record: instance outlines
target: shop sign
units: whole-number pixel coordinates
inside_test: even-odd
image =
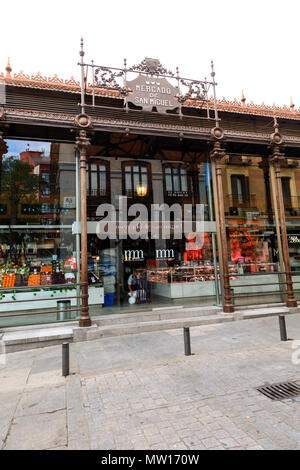
[[[139,75],[137,78],[131,81],[127,81],[127,85],[132,91],[132,93],[128,95],[127,100],[137,106],[142,107],[143,110],[151,112],[154,107],[161,113],[177,108],[179,104],[176,98],[178,91],[177,87],[172,86],[168,80],[164,78],[154,78],[144,75]]]
[[[124,251],[123,260],[126,262],[144,261],[144,255],[143,250],[126,250]],[[173,249],[157,249],[156,252],[156,259],[163,260],[173,259],[175,258],[175,254]]]
[[[143,250],[125,250],[124,253],[123,258],[125,262],[129,262],[142,261],[144,260],[144,255]]]
[[[170,197],[188,197],[190,195],[188,191],[167,191],[167,196]]]
[[[157,249],[156,252],[156,259],[165,260],[170,259],[174,259],[175,257],[174,250],[172,249]]]
[[[297,235],[289,235],[288,238],[288,242],[291,244],[300,244],[300,237]]]
[[[63,206],[66,208],[74,209],[76,206],[76,198],[72,196],[73,197],[64,197],[64,201]]]
[[[191,251],[186,251],[184,254],[184,259],[186,264],[192,261],[196,261],[203,260],[203,255],[202,251],[198,250],[189,250]]]

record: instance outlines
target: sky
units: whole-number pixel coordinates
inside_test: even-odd
[[[44,152],[44,156],[49,156],[50,154],[50,143],[44,142],[32,141],[22,140],[6,139],[6,142],[8,147],[8,151],[4,158],[7,158],[11,156],[15,157],[19,157],[20,152],[26,151],[28,144],[31,151],[39,151],[43,150]]]
[[[82,1],[54,0],[47,2],[32,0],[7,2],[1,4],[1,31],[0,70],[4,71],[9,56],[14,74],[22,70],[28,74],[40,73],[44,76],[52,76],[56,73],[59,77],[67,79],[74,75],[79,81],[80,71],[78,66],[80,38],[84,38],[85,59],[89,62],[92,58],[99,65],[122,67],[125,56],[129,66],[140,62],[146,57],[157,58],[168,69],[175,70],[177,65],[183,77],[201,79],[210,74],[210,60],[214,60],[217,85],[217,98],[236,99],[240,100],[243,89],[247,102],[283,105],[289,106],[291,96],[296,107],[300,107],[299,66],[299,22],[300,0],[212,0],[115,0],[111,1],[95,0]]]

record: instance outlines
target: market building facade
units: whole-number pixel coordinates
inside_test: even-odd
[[[237,304],[285,302],[288,307],[296,307],[300,281],[300,113],[291,102],[290,108],[248,104],[243,95],[241,101],[217,100],[214,70],[212,65],[211,81],[189,80],[167,70],[155,59],[146,59],[136,66],[114,69],[85,63],[81,47],[81,82],[14,73],[9,64],[0,76],[0,154],[1,158],[0,201],[0,326],[39,323],[78,318],[81,326],[91,325],[91,315],[148,310],[154,308],[213,304],[222,305],[224,312],[232,312]],[[60,317],[59,308],[68,304],[68,314]],[[153,221],[155,209],[158,217]]]

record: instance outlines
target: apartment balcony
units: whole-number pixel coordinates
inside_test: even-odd
[[[90,197],[104,197],[108,195],[107,191],[104,189],[91,189],[87,188],[87,196]]]
[[[247,196],[245,196],[234,194],[230,194],[225,196],[224,200],[225,204],[225,211],[226,215],[236,216],[240,215],[241,216],[245,216],[247,212],[258,212],[257,204],[256,195],[252,194]]]
[[[300,197],[296,196],[292,196],[284,198],[284,203],[285,213],[287,217],[295,217],[300,216]]]

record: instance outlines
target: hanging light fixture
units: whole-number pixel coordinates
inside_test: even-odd
[[[139,183],[136,188],[136,192],[138,196],[143,197],[147,194],[147,186],[145,184]]]

